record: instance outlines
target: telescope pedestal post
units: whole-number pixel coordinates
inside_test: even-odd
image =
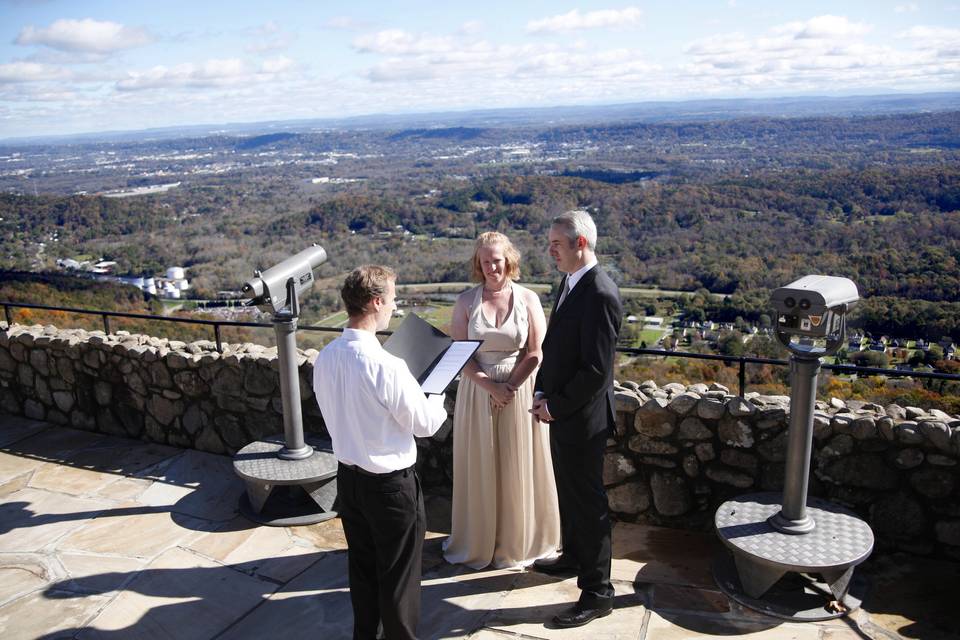
[[[730,598],[749,608],[783,619],[799,621],[825,620],[846,615],[860,606],[863,583],[853,580],[854,568],[868,557],[873,548],[873,533],[869,526],[848,510],[816,498],[808,499],[808,492],[817,379],[820,367],[820,354],[794,353],[791,358],[791,407],[783,494],[767,493],[740,496],[721,505],[714,516],[717,534],[730,551],[714,563],[714,577],[721,590]],[[789,573],[793,583],[784,584]]]
[[[281,458],[287,460],[300,460],[310,457],[313,453],[313,448],[306,444],[304,440],[301,407],[301,399],[296,360],[296,339],[297,317],[276,315],[273,319],[278,351],[279,374],[282,398],[285,446],[276,454]]]
[[[790,358],[791,401],[790,422],[788,432],[788,444],[785,470],[782,509],[768,520],[777,531],[788,534],[805,534],[817,527],[815,521],[807,514],[806,507],[812,451],[813,417],[815,406],[817,381],[821,363],[819,357],[794,354]]]

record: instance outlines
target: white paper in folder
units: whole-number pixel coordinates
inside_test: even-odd
[[[454,341],[448,336],[413,313],[411,313],[386,341],[383,346],[388,352],[404,360],[426,394],[442,394],[483,341],[476,340]]]
[[[454,341],[436,363],[426,378],[420,385],[426,394],[441,394],[457,375],[480,345],[480,341]]]

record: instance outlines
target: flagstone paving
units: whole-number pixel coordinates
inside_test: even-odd
[[[350,638],[352,627],[344,535],[338,519],[302,527],[259,527],[238,515],[237,504],[243,489],[229,458],[74,430],[0,414],[0,639],[169,639]],[[861,609],[842,619],[818,623],[783,622],[746,609],[727,599],[713,583],[710,566],[720,547],[714,535],[623,523],[614,525],[612,576],[616,592],[614,613],[581,629],[556,629],[548,621],[578,598],[576,582],[520,570],[473,570],[444,562],[440,545],[449,530],[449,499],[428,495],[428,530],[423,559],[421,638],[505,639],[678,640],[737,637],[753,640],[835,640],[916,638],[935,640],[960,636],[950,585],[960,584],[960,563],[899,554],[878,554],[861,568],[873,586]]]

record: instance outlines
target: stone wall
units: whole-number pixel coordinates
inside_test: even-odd
[[[673,526],[709,528],[718,505],[733,495],[759,491],[780,491],[783,487],[790,405],[788,396],[762,396],[751,392],[741,399],[719,384],[663,385],[648,380],[640,385],[627,381],[617,389],[618,417],[616,437],[611,439],[604,471],[611,506],[622,518]],[[957,493],[960,450],[960,417],[913,407],[887,406],[832,398],[829,403],[817,402],[814,418],[814,440],[809,493],[851,508],[871,524],[880,547],[960,557],[960,500]]]
[[[0,333],[0,410],[62,425],[230,455],[248,443],[283,430],[276,349],[252,344],[230,344],[219,354],[213,341],[186,343],[122,332],[111,334],[16,324]],[[313,400],[308,351],[298,354],[305,427],[322,433],[322,420]]]
[[[85,429],[230,455],[249,442],[283,431],[276,349],[249,344],[226,345],[221,355],[211,342],[184,343],[143,336],[15,325],[0,331],[0,411]],[[754,491],[774,491],[782,489],[790,398],[752,394],[739,398],[720,385],[658,385],[649,381],[617,385],[617,428],[609,443],[604,472],[611,509],[618,519],[686,528],[709,529],[717,506],[731,496]],[[872,525],[880,546],[960,557],[960,464],[960,418],[939,412],[833,399],[816,407],[810,493],[852,508]],[[419,441],[419,469],[425,485],[448,492],[452,475],[452,432],[450,419],[433,438]],[[297,354],[305,431],[324,434],[323,422],[314,402],[311,385],[313,350]],[[447,410],[451,412],[455,394],[449,393]]]

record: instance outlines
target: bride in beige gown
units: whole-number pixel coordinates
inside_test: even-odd
[[[541,359],[540,344],[546,328],[543,311],[536,293],[513,282],[519,272],[519,255],[505,235],[489,231],[478,238],[473,260],[473,276],[482,283],[460,295],[455,307],[451,334],[456,339],[483,339],[482,346],[465,368],[459,384],[454,415],[454,451],[452,515],[452,533],[444,544],[444,556],[450,563],[462,563],[473,568],[526,566],[539,558],[553,554],[560,543],[559,511],[550,450],[548,426],[530,415],[536,369]]]

